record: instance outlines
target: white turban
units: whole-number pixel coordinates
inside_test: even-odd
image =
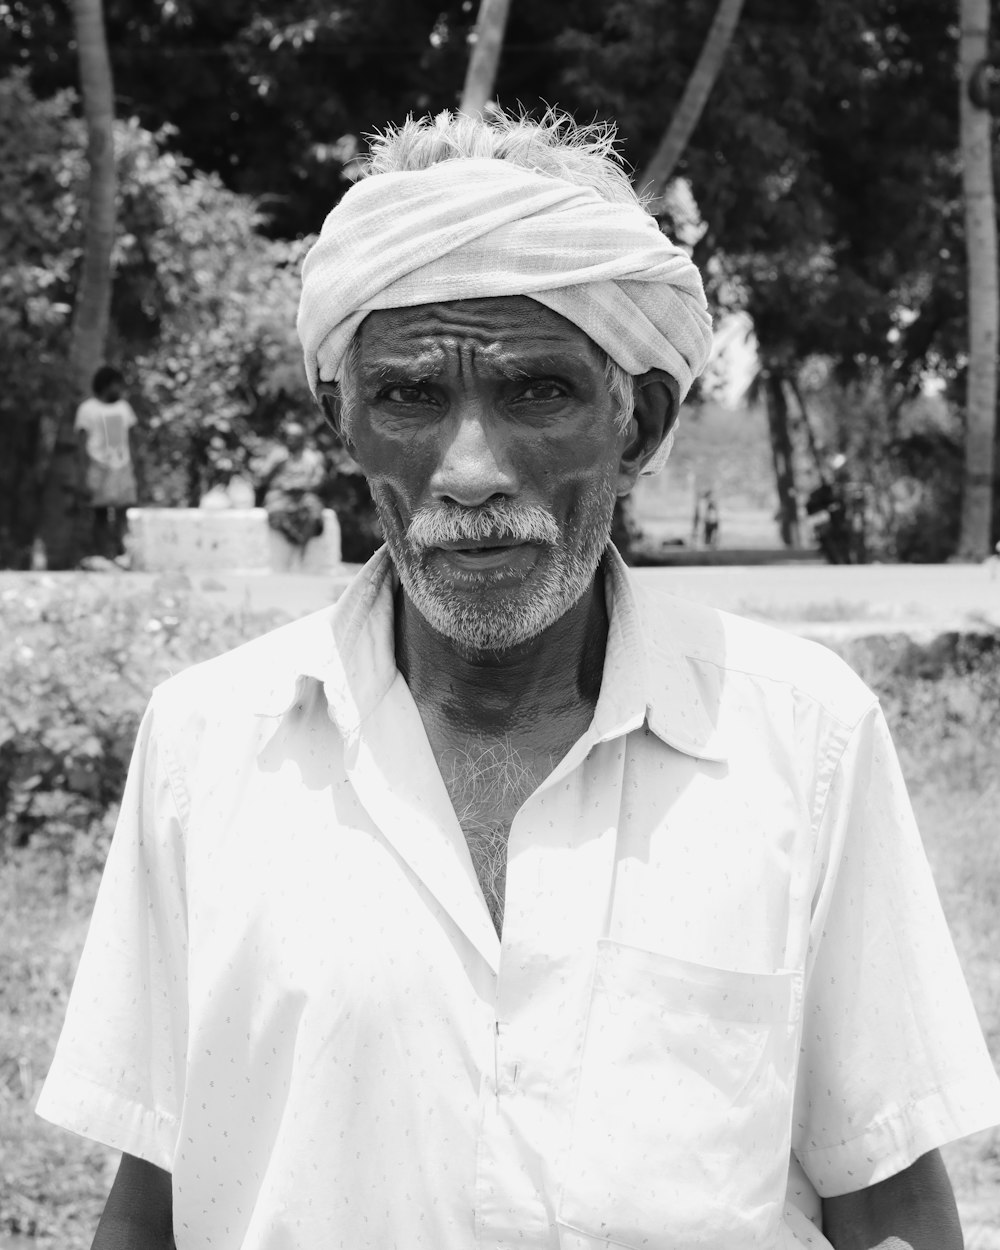
[[[652,217],[637,204],[608,202],[595,190],[496,159],[453,159],[416,171],[372,175],[357,182],[327,217],[319,238],[305,258],[297,325],[312,393],[320,380],[336,380],[354,333],[369,311],[484,297],[526,295],[574,323],[630,375],[660,367],[677,380],[682,400],[708,359],[712,329],[700,276],[686,252],[663,235]]]

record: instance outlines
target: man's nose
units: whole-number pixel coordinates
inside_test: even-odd
[[[501,431],[479,405],[468,405],[453,414],[439,462],[430,482],[433,497],[469,507],[482,505],[496,495],[511,497],[517,493],[519,483]]]

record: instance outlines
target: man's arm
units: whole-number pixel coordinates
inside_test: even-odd
[[[170,1173],[134,1156],[123,1154],[119,1169],[90,1250],[174,1250],[175,1245],[172,1228],[172,1194]]]
[[[823,1200],[823,1232],[837,1250],[962,1250],[964,1243],[952,1187],[939,1151],[933,1150],[920,1158],[907,1169],[866,1189]]]

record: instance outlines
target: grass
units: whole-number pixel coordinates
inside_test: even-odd
[[[0,948],[6,953],[0,974],[0,1234],[14,1232],[37,1237],[37,1246],[81,1250],[88,1248],[117,1164],[113,1152],[51,1126],[34,1116],[32,1109],[51,1057],[96,890],[96,874],[67,883],[62,867],[50,855],[28,849],[13,853],[0,871]]]
[[[38,1249],[87,1250],[117,1162],[113,1153],[42,1123],[31,1110],[50,1060],[97,884],[94,870],[50,849],[29,847],[7,853],[0,867],[0,1001],[0,1248],[5,1233],[26,1233]],[[995,924],[1000,913],[1000,752],[1000,666],[988,657],[975,669],[891,682],[882,693],[948,918],[994,1059],[1000,1058],[1000,966],[996,958]],[[963,1213],[968,1250],[1000,1250],[1000,1133],[994,1129],[946,1149],[946,1157]]]
[[[988,654],[973,672],[952,672],[941,678],[900,681],[884,703],[894,731],[917,817],[951,931],[994,1063],[1000,1063],[1000,965],[997,960],[996,934],[1000,905],[1000,751],[1000,676],[995,655]],[[991,1129],[944,1148],[944,1154],[960,1205],[968,1250],[1000,1250],[1000,1129]]]

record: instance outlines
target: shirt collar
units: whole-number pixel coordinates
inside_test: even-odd
[[[668,601],[651,602],[638,588],[617,551],[609,545],[603,563],[610,624],[601,689],[591,729],[592,741],[607,741],[645,725],[665,743],[686,754],[719,763],[726,758],[725,745],[700,692],[689,659],[672,643]],[[281,716],[302,698],[306,685],[318,683],[324,688],[331,716],[345,736],[353,736],[395,681],[393,596],[396,582],[392,562],[383,546],[358,573],[335,605],[304,620],[294,653],[257,698],[257,709],[262,715]]]
[[[294,640],[284,631],[285,640],[272,676],[256,700],[255,709],[264,716],[281,716],[302,699],[306,687],[318,684],[324,688],[331,716],[345,735],[352,736],[391,686],[397,674],[394,658],[393,611],[394,572],[385,546],[360,569],[335,604],[288,627],[298,633]]]
[[[726,758],[725,742],[707,707],[688,658],[672,640],[669,599],[652,599],[638,587],[617,550],[609,545],[603,563],[610,621],[602,686],[592,728],[597,741],[605,741],[645,724],[665,743],[686,754],[709,761],[724,762]]]

